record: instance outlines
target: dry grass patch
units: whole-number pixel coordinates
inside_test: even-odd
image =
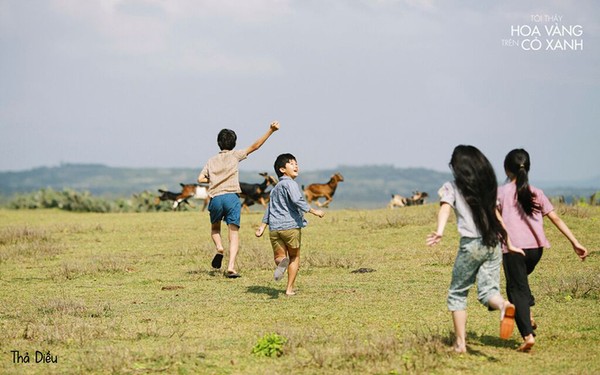
[[[107,326],[96,324],[96,318],[109,319],[113,317],[113,311],[109,303],[102,303],[89,309],[82,301],[63,299],[53,299],[45,302],[38,308],[37,313],[22,320],[21,325],[15,325],[15,321],[6,325],[4,334],[11,339],[21,339],[26,341],[52,345],[84,345],[98,339],[113,338],[118,330],[112,323]]]
[[[20,227],[8,227],[0,229],[0,264],[13,259],[34,259],[51,258],[63,252],[65,246],[56,242],[47,231],[26,226]]]
[[[594,208],[586,206],[576,206],[560,204],[554,207],[557,214],[562,217],[564,216],[571,217],[587,219],[594,216]]]
[[[577,273],[564,273],[558,277],[556,277],[551,280],[547,280],[538,287],[540,291],[540,296],[544,296],[548,298],[569,300],[583,298],[600,299],[600,274],[593,270]]]
[[[314,329],[301,332],[287,332],[281,335],[287,339],[284,349],[283,355],[291,357],[297,362],[296,367],[311,368],[321,373],[333,372],[372,373],[387,373],[391,374],[408,373],[424,373],[433,372],[444,367],[451,353],[448,347],[450,340],[448,334],[421,331],[412,333],[404,337],[398,337],[392,334],[372,334],[368,335],[356,334],[350,337],[342,337],[329,333],[324,329]]]
[[[61,263],[58,269],[52,273],[51,277],[54,281],[67,280],[72,280],[84,276],[91,276],[103,274],[126,274],[134,271],[134,268],[129,262],[122,258],[111,256],[106,256],[85,261],[77,260],[79,261],[65,262]]]
[[[57,298],[59,299],[52,299],[47,301],[40,306],[38,310],[43,315],[62,316],[85,317],[97,318],[102,317],[110,317],[113,315],[111,305],[107,302],[102,303],[93,308],[89,308],[82,301]]]

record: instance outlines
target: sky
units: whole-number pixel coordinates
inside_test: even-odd
[[[499,176],[503,176],[502,162],[508,150],[523,147],[532,155],[531,179],[568,181],[600,176],[600,2],[594,1],[301,0],[0,0],[0,171],[15,171],[67,163],[91,163],[119,167],[202,168],[208,158],[217,153],[216,136],[222,127],[236,130],[239,148],[247,147],[266,132],[271,121],[280,121],[281,129],[239,166],[243,170],[270,170],[277,155],[288,151],[297,157],[301,170],[341,169],[345,166],[392,165],[401,168],[421,167],[445,172],[454,146],[472,143],[488,156]]]

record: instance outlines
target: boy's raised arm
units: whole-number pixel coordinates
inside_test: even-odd
[[[269,129],[265,134],[246,149],[246,155],[248,155],[257,150],[262,146],[265,142],[275,131],[279,130],[280,124],[276,121],[275,121],[270,124],[270,128]]]

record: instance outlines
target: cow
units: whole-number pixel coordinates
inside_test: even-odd
[[[337,188],[338,183],[344,181],[343,176],[339,173],[335,173],[330,179],[327,183],[321,184],[317,183],[311,184],[307,187],[305,189],[303,188],[306,199],[309,204],[316,200],[316,206],[323,207],[327,207],[332,200],[334,195]],[[326,200],[322,204],[317,200],[323,196]]]

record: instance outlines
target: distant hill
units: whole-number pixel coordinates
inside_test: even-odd
[[[52,188],[58,190],[65,188],[90,192],[95,195],[108,196],[126,196],[146,190],[155,190],[159,188],[179,188],[178,182],[193,182],[198,172],[191,169],[116,168],[94,164],[63,164],[57,167],[41,167],[25,171],[13,172],[0,172],[0,194],[7,195],[36,191],[42,188]]]
[[[88,191],[92,194],[109,198],[126,197],[145,191],[156,193],[158,188],[176,191],[180,191],[179,183],[194,183],[200,170],[192,168],[118,168],[95,164],[63,164],[56,167],[42,167],[24,171],[10,172],[0,172],[0,194],[5,200],[15,194],[32,192],[44,188],[59,190],[68,188],[78,191]],[[430,193],[430,201],[437,201],[437,189],[446,181],[451,180],[451,174],[420,168],[397,168],[392,166],[377,165],[373,166],[343,166],[333,169],[310,171],[302,170],[297,180],[300,186],[316,182],[323,183],[327,182],[332,174],[339,172],[345,177],[338,187],[331,208],[372,208],[385,206],[389,201],[392,194],[400,194],[406,196],[417,190]],[[600,185],[594,187],[578,187],[574,188],[542,186],[550,196],[558,195],[571,196],[590,196]],[[244,182],[261,182],[261,178],[257,173],[265,171],[250,171],[240,170],[240,180]]]

